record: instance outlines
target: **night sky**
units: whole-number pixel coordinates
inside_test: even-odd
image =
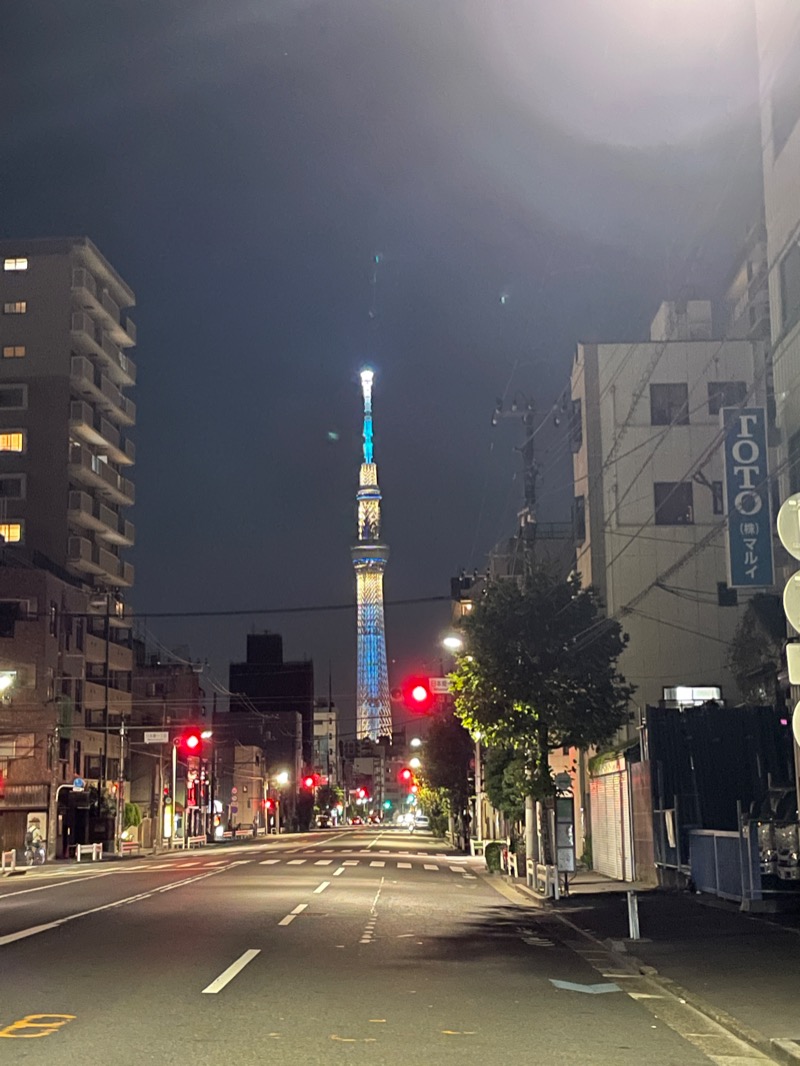
[[[512,531],[521,496],[516,425],[489,426],[496,396],[532,395],[539,416],[540,521],[567,520],[571,495],[568,445],[548,413],[564,391],[576,341],[642,339],[659,302],[694,284],[696,294],[719,296],[733,256],[758,209],[759,167],[754,48],[747,0],[188,0],[75,0],[4,5],[0,228],[4,236],[89,235],[138,294],[137,485],[134,607],[142,613],[343,604],[355,596],[350,558],[360,437],[359,368],[374,365],[376,452],[384,498],[384,532],[391,549],[386,598],[445,596],[460,567],[482,567],[492,544]],[[226,682],[228,660],[243,658],[246,631],[267,627],[283,632],[288,657],[313,656],[321,693],[332,661],[334,696],[348,710],[355,699],[354,614],[339,612],[250,619],[147,621],[168,646],[187,645]],[[447,603],[387,611],[388,644],[393,684],[412,666],[438,671],[438,640],[450,617]],[[375,253],[380,253],[374,320],[371,278]]]

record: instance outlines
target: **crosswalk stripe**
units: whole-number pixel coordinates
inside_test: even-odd
[[[319,866],[326,866],[332,864],[332,860],[329,859],[325,860],[319,860],[314,863],[314,865]]]
[[[260,861],[259,865],[271,865],[279,863],[282,860],[276,859],[269,859]]]
[[[359,860],[345,860],[343,863],[344,866],[355,866],[359,865]]]
[[[294,859],[288,861],[287,865],[301,865],[306,863],[307,859]]]
[[[370,867],[381,867],[381,868],[385,866],[385,862],[380,860],[378,861],[374,861],[370,862]]]
[[[438,865],[430,864],[423,864],[425,870],[429,870],[438,871],[439,868]]]
[[[396,866],[400,869],[412,869],[412,864],[407,862],[398,862]]]

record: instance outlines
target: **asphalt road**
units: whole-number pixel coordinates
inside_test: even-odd
[[[614,971],[610,957],[579,933],[521,900],[510,888],[479,875],[478,864],[449,851],[430,835],[355,827],[204,850],[186,855],[36,870],[0,882],[0,1063],[28,1066],[112,1062],[119,1066],[151,1063],[208,1066],[327,1064],[474,1064],[539,1063],[557,1066],[698,1066],[710,1062],[746,1066],[767,1061],[739,1046],[736,1057],[724,1037],[678,1004],[652,994],[640,980]]]

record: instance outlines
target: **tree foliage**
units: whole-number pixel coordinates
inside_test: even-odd
[[[511,581],[491,583],[464,622],[466,653],[460,656],[452,680],[457,714],[470,733],[479,733],[488,746],[522,753],[528,777],[527,793],[538,797],[553,793],[549,763],[549,751],[562,747],[584,748],[608,741],[629,718],[627,707],[632,692],[616,665],[628,641],[618,622],[605,618],[594,589],[582,589],[577,574],[565,580],[542,567],[529,574],[523,586]]]
[[[343,802],[343,793],[341,789],[329,784],[319,786],[316,792],[316,805],[322,811],[328,811]]]
[[[422,775],[426,784],[433,790],[440,790],[446,793],[453,813],[463,810],[467,805],[469,797],[469,775],[474,753],[474,744],[468,732],[452,712],[448,711],[434,718],[429,729],[424,748],[424,768]]]
[[[524,815],[525,798],[529,791],[528,761],[525,753],[509,748],[489,748],[484,763],[484,786],[490,802],[495,809],[502,812],[510,822],[522,821]]]
[[[782,667],[784,646],[786,642],[786,622],[780,598],[774,594],[762,594],[752,596],[737,627],[728,651],[728,665],[745,700],[754,704],[772,704],[779,695],[778,675]]]

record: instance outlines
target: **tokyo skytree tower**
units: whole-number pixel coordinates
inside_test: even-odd
[[[358,542],[351,550],[356,579],[357,599],[357,690],[356,723],[357,737],[375,739],[392,735],[392,724],[385,635],[383,594],[383,576],[389,553],[388,547],[380,541],[380,492],[377,479],[377,467],[373,458],[372,390],[374,373],[365,368],[360,374],[364,406],[363,435],[363,460],[360,469],[357,499]]]

